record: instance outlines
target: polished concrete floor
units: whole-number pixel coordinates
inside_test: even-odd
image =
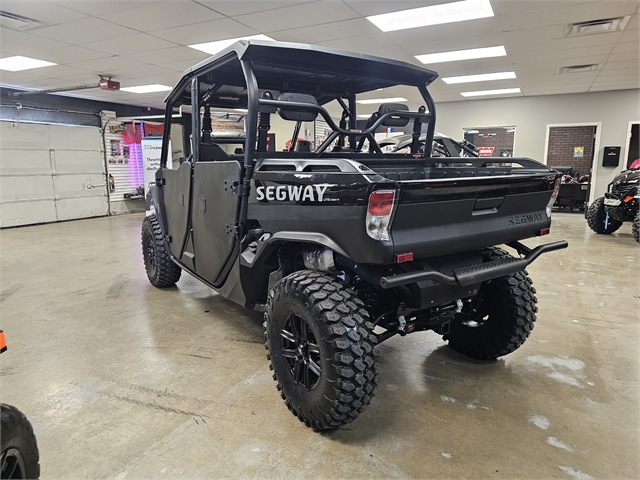
[[[639,478],[639,392],[640,246],[634,242],[628,223],[613,236],[598,236],[589,231],[581,214],[555,213],[551,235],[527,243],[567,239],[571,248],[541,256],[529,269],[540,298],[538,320],[530,339],[516,352],[495,362],[475,362],[448,349],[440,337],[430,332],[394,338],[379,346],[381,379],[378,394],[369,409],[350,427],[322,434],[312,432],[291,415],[279,397],[269,371],[262,343],[261,315],[235,306],[184,273],[176,288],[161,291],[148,284],[141,259],[139,233],[142,215],[93,219],[1,231],[1,327],[5,330],[10,349],[0,357],[0,400],[22,408],[34,425],[41,453],[42,478],[134,479],[139,478],[558,478],[577,479]]]

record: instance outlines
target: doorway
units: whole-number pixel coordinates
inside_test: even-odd
[[[595,161],[599,147],[601,123],[582,123],[580,124],[556,124],[547,126],[544,161],[550,167],[560,171],[564,174],[558,197],[554,206],[560,209],[567,209],[572,212],[584,210],[590,198],[595,167]]]

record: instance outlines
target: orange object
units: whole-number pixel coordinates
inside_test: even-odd
[[[7,346],[5,336],[3,331],[1,329],[0,331],[0,353],[4,352],[7,348]]]
[[[627,196],[624,200],[624,203],[627,203],[631,201],[635,198],[633,195],[629,195],[631,196]]]

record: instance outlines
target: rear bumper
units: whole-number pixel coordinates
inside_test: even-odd
[[[417,271],[380,277],[379,285],[384,289],[389,289],[422,281],[428,280],[445,285],[459,286],[463,287],[476,284],[507,275],[523,270],[541,254],[552,251],[567,248],[568,244],[565,240],[546,244],[530,249],[519,242],[513,242],[508,245],[515,248],[519,253],[525,255],[521,258],[506,258],[490,262],[482,263],[454,270],[452,275],[445,274],[434,269]]]

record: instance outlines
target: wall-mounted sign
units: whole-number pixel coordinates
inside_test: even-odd
[[[580,147],[574,147],[574,152],[573,157],[576,158],[580,158],[584,157],[584,147],[582,146]]]
[[[478,149],[480,157],[490,157],[492,156],[495,149],[495,147],[479,147]]]

